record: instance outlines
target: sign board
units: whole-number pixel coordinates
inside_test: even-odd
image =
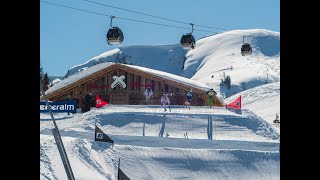
[[[48,102],[50,107],[51,107],[52,112],[64,112],[75,113],[76,111],[76,102],[75,100],[71,100],[71,101],[52,102]],[[45,101],[40,101],[40,112],[49,112],[48,108]]]

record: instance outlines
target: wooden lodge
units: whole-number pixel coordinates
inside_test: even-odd
[[[185,91],[192,89],[193,91],[192,106],[203,106],[207,105],[207,95],[206,93],[210,88],[202,83],[186,78],[161,71],[138,66],[109,62],[105,62],[88,68],[64,79],[47,90],[46,93],[48,100],[55,101],[65,101],[69,95],[77,101],[77,108],[85,108],[85,97],[88,93],[92,93],[92,99],[91,106],[95,107],[95,95],[99,95],[101,99],[110,103],[111,104],[125,104],[134,105],[147,104],[145,99],[144,92],[147,87],[151,87],[154,94],[152,99],[147,103],[151,105],[160,105],[160,98],[165,93],[170,94],[171,105],[183,105],[186,100],[186,95]],[[217,96],[214,100],[216,106],[223,106],[223,102]]]

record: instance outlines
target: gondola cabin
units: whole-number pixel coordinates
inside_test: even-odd
[[[192,34],[190,33],[183,35],[181,38],[180,42],[183,48],[186,49],[194,49],[194,48],[196,44],[195,40]]]
[[[252,53],[252,49],[250,44],[248,43],[244,43],[241,48],[241,52],[242,56],[251,55]]]
[[[107,40],[108,44],[112,45],[117,44],[121,44],[123,42],[124,38],[123,33],[120,28],[116,27],[113,27],[109,29],[107,33]]]

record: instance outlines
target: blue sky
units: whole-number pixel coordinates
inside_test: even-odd
[[[45,71],[49,75],[65,75],[68,69],[76,65],[81,64],[96,56],[118,47],[114,45],[108,45],[106,41],[106,34],[110,26],[110,17],[57,6],[42,2],[44,1],[103,14],[113,16],[180,27],[188,29],[168,27],[130,21],[122,19],[114,19],[112,25],[121,28],[124,34],[124,40],[122,45],[144,45],[175,44],[179,43],[181,36],[186,33],[191,32],[191,26],[186,24],[174,22],[133,13],[88,2],[84,0],[40,0],[40,61]],[[242,29],[265,29],[280,32],[280,0],[200,0],[196,1],[186,0],[90,0],[90,1],[117,7],[129,10],[183,22],[231,30]],[[203,30],[208,32],[203,32],[195,30],[193,34],[196,40],[204,36],[223,31],[224,30],[218,29],[195,26],[195,29]]]

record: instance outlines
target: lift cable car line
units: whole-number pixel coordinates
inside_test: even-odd
[[[85,12],[103,16],[111,18],[110,27],[111,27],[108,32],[107,35],[107,40],[109,45],[117,44],[121,44],[124,38],[123,32],[122,32],[120,28],[112,26],[112,20],[115,18],[120,19],[137,22],[155,25],[162,26],[177,28],[182,29],[189,29],[189,28],[172,25],[145,21],[133,19],[122,17],[118,17],[97,12],[73,7],[54,3],[40,0],[40,2],[49,4],[50,5],[58,6],[71,9]],[[180,21],[162,17],[152,15],[135,11],[108,5],[88,0],[81,0],[83,1],[109,7],[118,9],[130,12],[147,16],[165,20],[192,26],[192,29],[191,33],[184,34],[181,38],[180,43],[183,47],[185,49],[194,49],[196,44],[195,38],[192,36],[193,31],[206,32],[213,33],[210,35],[215,35],[219,34],[224,32],[222,32],[215,32],[197,29],[194,29],[193,26],[196,26],[210,28],[225,30],[224,33],[225,32],[230,31],[230,30],[223,28],[218,28],[207,26],[199,25],[192,23],[188,23]],[[250,44],[248,43],[244,43],[244,38],[246,37],[250,37],[255,38],[255,36],[245,36],[233,34],[229,34],[229,35],[234,36],[239,36],[243,37],[243,43],[241,47],[241,54],[244,56],[253,54],[252,53],[252,48]]]
[[[81,0],[84,1],[95,4],[108,7],[117,9],[129,12],[138,14],[147,16],[151,17],[165,20],[178,23],[182,24],[189,25],[190,23],[180,21],[172,19],[162,17],[149,14],[136,11],[131,10],[118,7],[105,4],[101,3],[88,0]],[[225,30],[229,30],[224,28],[213,27],[202,25],[194,24],[194,26],[202,27],[207,28],[216,29]]]
[[[189,29],[189,28],[177,26],[165,24],[151,22],[139,20],[127,18],[115,16],[105,14],[92,11],[89,11],[84,9],[76,8],[69,6],[53,3],[45,1],[39,1],[41,2],[56,6],[58,6],[75,10],[81,11],[98,15],[109,17],[116,17],[117,19],[121,19],[131,21],[143,23],[156,25],[170,27],[182,29]],[[193,29],[196,31],[203,32],[207,32],[215,34],[217,34],[220,32],[214,32],[205,30],[197,29]],[[190,24],[189,22],[188,24]]]

